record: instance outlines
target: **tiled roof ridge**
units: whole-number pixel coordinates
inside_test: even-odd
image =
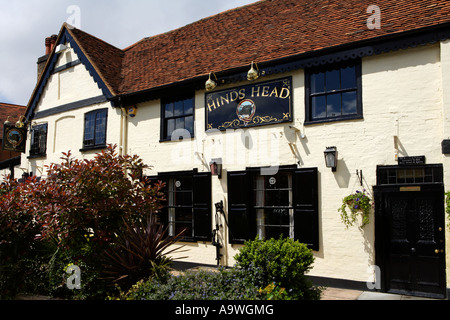
[[[90,33],[72,26],[66,23],[65,24],[69,30],[73,31],[76,30],[76,32],[82,32],[83,34],[88,36],[96,40],[97,41],[102,42],[102,43],[111,47],[116,50],[121,51],[123,52],[124,50],[119,48],[104,40]]]

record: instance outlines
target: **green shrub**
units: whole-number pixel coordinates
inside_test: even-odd
[[[309,299],[314,300],[320,298],[320,289],[313,286],[307,278],[305,274],[311,269],[314,259],[312,252],[306,245],[288,238],[282,238],[278,239],[262,240],[257,239],[250,241],[246,241],[244,246],[235,257],[236,263],[236,267],[246,270],[257,267],[262,270],[263,280],[262,289],[272,283],[286,290],[290,298],[297,299]]]
[[[261,276],[260,272],[253,270],[231,269],[220,268],[216,271],[198,270],[185,272],[180,275],[159,279],[152,279],[136,283],[127,293],[122,295],[119,299],[132,300],[249,300],[260,299],[263,295],[259,292],[259,288],[256,284],[261,282]]]

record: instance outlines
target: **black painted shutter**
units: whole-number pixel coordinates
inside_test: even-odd
[[[211,241],[212,232],[211,223],[212,225],[211,202],[211,175],[210,171],[205,173],[193,173],[193,218],[194,236],[196,240],[201,241]]]
[[[318,200],[318,173],[317,168],[312,168],[310,169],[300,169],[295,171],[293,180],[294,210],[294,239],[306,244],[313,250],[319,250],[319,223]]]
[[[148,176],[147,178],[152,187],[153,185],[160,181],[166,184],[165,185],[162,189],[161,192],[163,192],[166,200],[165,200],[160,204],[164,207],[163,208],[159,210],[158,214],[159,222],[165,227],[169,226],[168,225],[168,217],[167,200],[168,192],[167,194],[168,186],[168,181],[164,177],[158,176]]]
[[[241,243],[254,237],[255,232],[251,231],[256,228],[256,222],[253,227],[252,225],[249,202],[251,201],[251,188],[249,176],[249,173],[243,171],[241,172],[228,172],[228,213],[229,235],[229,242],[233,244]]]

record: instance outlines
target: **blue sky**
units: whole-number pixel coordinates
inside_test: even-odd
[[[0,102],[25,105],[27,104],[37,80],[37,69],[36,62],[39,57],[45,54],[45,38],[53,34],[57,34],[64,22],[78,24],[81,29],[119,48],[124,48],[144,38],[169,31],[214,14],[230,9],[256,2],[257,0],[112,0],[0,0]]]

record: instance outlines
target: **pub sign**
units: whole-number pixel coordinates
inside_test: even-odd
[[[286,78],[248,85],[225,90],[212,92],[205,95],[206,117],[206,130],[215,129],[222,130],[257,126],[287,122],[292,122],[292,76]]]
[[[5,150],[18,152],[25,153],[26,136],[27,132],[26,127],[22,128],[17,127],[12,124],[4,124],[3,133],[2,149]]]

